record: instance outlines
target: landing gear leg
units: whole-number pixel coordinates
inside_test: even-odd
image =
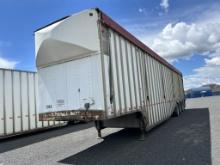
[[[101,139],[102,139],[101,130],[101,129],[96,130],[98,131],[98,137],[96,138]]]
[[[144,124],[142,120],[138,121],[141,123],[139,123],[140,127],[140,135],[139,139],[140,141],[144,141],[145,139],[145,128]]]
[[[138,113],[137,116],[138,121],[139,121],[140,135],[139,139],[140,141],[144,141],[145,139],[145,125],[144,120],[142,114]]]
[[[101,121],[95,121],[95,125],[97,130],[98,136],[97,138],[100,139],[102,139],[101,131],[102,127],[102,125]]]

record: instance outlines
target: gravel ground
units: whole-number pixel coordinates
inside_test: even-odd
[[[65,127],[61,129],[53,129],[53,130],[33,135],[16,138],[0,142],[0,164],[19,164],[23,165],[28,164],[74,164],[78,165],[99,164],[149,164],[153,165],[176,164],[180,164],[207,165],[212,163],[211,156],[211,143],[210,126],[211,112],[207,109],[199,109],[187,110],[177,118],[171,118],[164,123],[148,132],[146,135],[145,141],[138,141],[139,133],[138,129],[112,129],[108,128],[103,130],[104,139],[97,139],[97,133],[92,123],[86,124],[81,124]]]
[[[186,108],[202,108],[207,107],[209,108],[210,116],[211,137],[211,146],[212,160],[212,164],[215,165],[220,165],[220,96],[213,96],[211,97],[205,97],[201,98],[187,99],[186,106]]]

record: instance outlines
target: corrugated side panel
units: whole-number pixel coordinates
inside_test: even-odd
[[[4,71],[0,70],[0,136],[3,136],[5,131],[4,130],[4,124],[5,126],[4,121],[4,92],[3,88],[4,84],[3,72]]]
[[[29,117],[29,129],[33,129],[36,128],[35,117],[36,119],[36,114],[35,107],[36,109],[35,102],[35,89],[34,84],[35,86],[34,79],[34,73],[29,73],[28,76],[28,101]]]
[[[25,131],[29,131],[33,130],[37,128],[45,127],[49,125],[59,124],[60,122],[43,123],[38,120],[37,108],[38,104],[38,97],[37,74],[33,72],[29,72],[21,71],[14,70],[0,69],[0,137],[16,134],[17,133],[21,133]]]
[[[22,112],[22,119],[23,131],[27,131],[29,128],[29,123],[28,116],[29,118],[28,105],[28,86],[27,77],[28,79],[27,74],[29,73],[22,72],[21,75],[21,96]]]
[[[10,134],[13,133],[13,109],[12,92],[12,72],[10,71],[5,71],[4,74],[5,77],[4,80],[5,89],[4,87],[5,93],[4,91],[5,97],[5,118],[6,130],[6,134]]]
[[[182,80],[181,76],[174,72],[169,68],[156,60],[135,46],[117,33],[110,29],[109,30],[109,55],[104,55],[105,71],[105,78],[106,82],[111,82],[106,84],[106,100],[108,107],[107,113],[107,117],[111,117],[118,116],[139,110],[141,110],[144,114],[148,123],[149,127],[152,127],[163,121],[167,118],[170,117],[174,110],[177,101],[181,101],[184,97]],[[111,96],[114,98],[112,103],[109,102]]]
[[[14,127],[15,125],[14,131],[17,132],[21,131],[22,129],[22,124],[21,126],[22,120],[22,116],[21,109],[22,111],[21,104],[21,100],[20,95],[21,97],[20,88],[21,83],[20,80],[20,72],[12,72],[13,76],[13,97],[14,105],[13,103],[14,107]]]

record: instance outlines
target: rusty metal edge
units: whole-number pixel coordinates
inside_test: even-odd
[[[124,37],[129,41],[141,49],[146,52],[155,59],[169,68],[178,74],[182,76],[182,73],[177,69],[160,56],[155,52],[139,40],[133,35],[123,28],[123,27],[113,20],[102,11],[100,9],[96,8],[96,9],[101,15],[101,19],[102,23],[113,29],[113,30],[117,32]]]

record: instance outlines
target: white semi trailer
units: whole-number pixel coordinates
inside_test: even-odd
[[[40,120],[50,120],[55,121],[64,120],[68,121],[73,120],[94,120],[100,137],[101,135],[101,129],[108,127],[123,127],[134,128],[139,127],[143,130],[148,130],[167,119],[174,113],[177,115],[183,110],[185,105],[182,74],[171,65],[105,14],[98,9],[90,9],[64,18],[35,31],[36,61],[39,79]]]
[[[14,136],[19,134],[35,132],[43,129],[60,125],[63,122],[57,121],[39,121],[38,113],[37,109],[38,103],[38,96],[37,98],[38,87],[37,72],[24,71],[12,69],[4,69],[0,68],[0,140],[4,138]]]

